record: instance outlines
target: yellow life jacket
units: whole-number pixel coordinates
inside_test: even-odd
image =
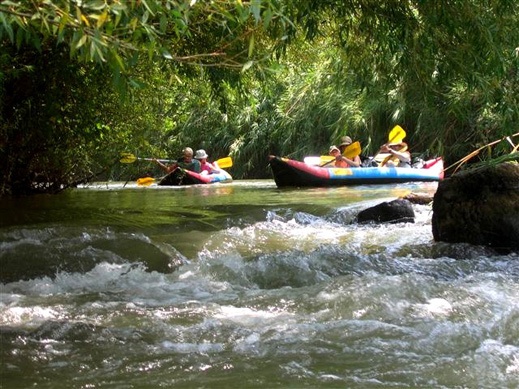
[[[389,154],[382,162],[380,165],[381,167],[386,166],[386,164],[390,161],[394,162],[393,163],[393,166],[397,166],[398,167],[401,162],[399,158],[398,157],[391,154]],[[405,144],[401,147],[402,148],[396,151],[400,152],[405,152],[408,148],[406,144]]]

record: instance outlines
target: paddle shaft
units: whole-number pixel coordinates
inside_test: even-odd
[[[175,160],[163,159],[145,158],[137,157],[136,159],[144,161],[158,161],[162,163],[169,163],[178,162]]]
[[[176,163],[179,161],[177,160],[161,159],[149,158],[137,157],[130,153],[122,153],[122,157],[120,160],[121,163],[133,163],[138,160],[145,161],[157,161],[161,163]],[[215,161],[219,168],[227,168],[232,167],[233,163],[232,158],[228,156],[229,157],[224,157],[219,159]]]
[[[122,153],[121,156],[120,162],[130,164],[136,162],[137,160],[146,161],[152,161],[156,160],[160,162],[167,163],[176,162],[175,160],[161,159],[147,158],[137,157],[133,154],[129,153]]]

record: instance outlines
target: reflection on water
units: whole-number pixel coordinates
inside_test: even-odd
[[[519,386],[519,256],[498,256],[483,247],[432,242],[430,205],[415,205],[416,223],[371,226],[355,224],[355,216],[361,209],[414,191],[434,193],[434,184],[314,189],[277,189],[271,180],[182,188],[140,187],[115,183],[91,186],[55,196],[0,200],[0,274],[3,281],[0,293],[1,387],[90,388],[224,387],[229,388],[319,387],[342,388],[490,388]]]

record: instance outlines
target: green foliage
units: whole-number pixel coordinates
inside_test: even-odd
[[[95,126],[100,117],[98,109],[102,105],[107,108],[114,95],[106,92],[105,85],[108,74],[83,66],[71,64],[66,53],[60,47],[51,49],[43,48],[35,61],[34,52],[27,50],[17,53],[4,48],[0,52],[5,61],[1,63],[2,84],[1,126],[0,133],[3,142],[0,148],[0,159],[2,166],[2,191],[17,194],[28,194],[36,192],[55,192],[93,175],[90,169],[93,165],[86,163],[96,156],[96,147],[90,147],[97,142],[97,149],[102,147],[101,141],[108,143],[109,138],[106,126]]]
[[[517,130],[517,26],[518,2],[506,1],[492,2],[466,0],[453,2],[398,2],[389,15],[383,9],[388,3],[384,2],[369,8],[370,12],[362,13],[359,20],[349,31],[343,53],[350,59],[350,68],[359,69],[362,65],[355,61],[360,58],[367,72],[360,79],[359,88],[365,88],[369,93],[369,99],[387,103],[385,109],[393,122],[399,122],[408,129],[409,141],[414,149],[422,150],[429,149],[452,160],[464,155],[472,147]],[[360,45],[353,44],[365,35],[359,29],[363,26],[373,29],[377,38],[372,41],[362,39]]]
[[[0,77],[1,96],[0,159],[3,178],[1,192],[29,193],[35,190],[56,191],[94,176],[112,179],[130,179],[155,172],[153,165],[142,162],[123,166],[117,163],[120,152],[127,151],[143,157],[176,157],[183,147],[204,148],[214,160],[231,154],[235,163],[231,172],[235,178],[269,177],[268,153],[298,158],[322,154],[345,133],[361,143],[364,154],[375,154],[395,123],[404,126],[412,152],[445,155],[448,164],[486,143],[519,131],[519,56],[517,52],[519,3],[511,0],[462,0],[437,2],[412,0],[312,0],[214,1],[134,0],[117,2],[50,0],[46,1],[4,1],[0,3]],[[489,159],[507,151],[501,145],[489,153],[480,153],[479,159]]]
[[[68,47],[71,57],[81,62],[108,65],[116,79],[120,81],[122,75],[128,76],[129,68],[145,57],[152,59],[191,64],[213,65],[241,69],[261,60],[263,54],[256,49],[262,46],[264,30],[270,28],[283,29],[285,21],[274,1],[259,1],[245,2],[229,0],[214,2],[166,0],[126,1],[114,1],[90,0],[74,2],[67,0],[49,0],[45,1],[3,1],[0,5],[0,39],[7,39],[18,48],[29,45],[39,49],[45,41],[54,41]],[[125,86],[119,82],[119,87]]]

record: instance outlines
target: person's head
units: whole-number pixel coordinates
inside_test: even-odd
[[[190,161],[193,157],[193,150],[189,147],[187,147],[183,149],[183,156],[186,161]]]
[[[352,139],[348,136],[344,136],[341,138],[341,142],[339,146],[339,149],[342,150],[352,143]]]
[[[389,142],[388,147],[395,151],[403,152],[407,150],[408,146],[407,143],[403,142],[399,142],[401,143],[390,143]]]
[[[336,156],[341,154],[340,150],[335,145],[331,145],[329,149],[329,155]]]
[[[198,160],[205,160],[209,157],[208,156],[204,149],[200,149],[196,151],[195,156],[194,158]]]

